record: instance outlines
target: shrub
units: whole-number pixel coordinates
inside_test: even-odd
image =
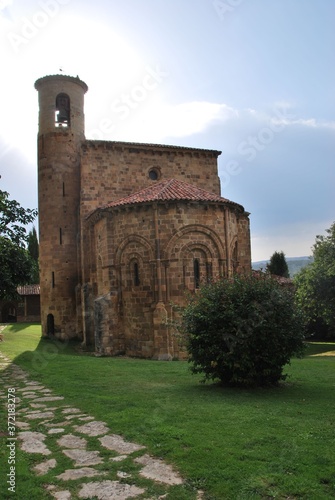
[[[203,373],[206,379],[217,379],[226,384],[250,386],[275,384],[287,377],[283,373],[283,368],[290,360],[291,356],[302,354],[304,345],[304,332],[302,318],[295,305],[293,292],[283,287],[270,277],[250,276],[236,276],[231,279],[224,279],[205,285],[191,299],[182,312],[181,331],[185,337],[192,373]]]

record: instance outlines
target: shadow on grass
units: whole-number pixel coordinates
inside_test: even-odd
[[[317,355],[322,356],[335,356],[335,342],[308,342],[305,354],[305,356],[313,356]]]

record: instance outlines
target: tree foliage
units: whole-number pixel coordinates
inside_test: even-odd
[[[25,209],[15,200],[10,200],[8,192],[0,190],[0,236],[5,237],[12,241],[15,244],[19,246],[23,246],[27,239],[27,234],[25,226],[33,222],[37,215],[37,210],[33,209]]]
[[[267,271],[271,274],[288,278],[289,276],[289,271],[284,252],[277,252],[277,251],[271,256],[270,261],[267,265]]]
[[[32,258],[36,261],[38,261],[39,255],[39,246],[36,229],[34,225],[33,227],[29,232],[27,238],[27,246],[28,252]]]
[[[300,271],[295,278],[295,284],[297,288],[297,299],[307,318],[308,332],[318,338],[331,339],[335,339],[335,222],[326,230],[327,236],[316,236],[316,241],[313,247],[313,253],[314,261]]]
[[[206,379],[219,379],[222,383],[247,386],[275,384],[284,379],[283,368],[293,355],[302,353],[304,342],[304,332],[302,318],[294,304],[293,293],[268,276],[236,276],[232,279],[223,279],[203,286],[191,300],[182,312],[181,331],[185,337],[192,373],[203,373]]]
[[[15,297],[17,286],[31,282],[33,266],[32,260],[26,248],[27,236],[25,225],[32,223],[37,215],[37,211],[33,209],[25,209],[15,200],[10,200],[8,192],[0,190],[0,298],[11,297]]]
[[[25,248],[18,246],[7,238],[3,237],[0,237],[0,298],[15,298],[17,294],[16,290],[19,285],[27,284],[31,281],[32,263],[29,255]]]

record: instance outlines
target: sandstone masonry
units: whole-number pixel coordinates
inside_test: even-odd
[[[169,326],[174,313],[171,304],[184,305],[187,291],[196,292],[202,282],[222,275],[229,276],[236,272],[249,273],[251,269],[249,215],[242,206],[221,197],[217,165],[218,151],[159,145],[86,140],[84,134],[84,95],[88,87],[80,79],[62,75],[55,75],[38,79],[35,86],[39,93],[39,108],[38,161],[41,288],[41,316],[43,335],[53,335],[60,339],[79,338],[87,345],[94,345],[98,352],[111,355],[122,354],[160,359],[170,359],[184,355]]]

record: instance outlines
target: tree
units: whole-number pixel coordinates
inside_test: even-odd
[[[181,313],[181,331],[185,337],[192,373],[203,373],[206,379],[219,379],[222,383],[235,385],[256,386],[275,384],[284,379],[283,368],[294,354],[302,354],[304,343],[304,330],[301,315],[295,305],[292,292],[267,275],[249,276],[236,276],[231,279],[223,279],[203,286],[191,300]]]
[[[16,244],[22,247],[27,239],[26,229],[25,226],[33,222],[37,215],[37,209],[25,209],[15,200],[10,200],[8,192],[0,190],[0,237],[6,237]]]
[[[287,263],[285,258],[285,254],[282,251],[280,252],[275,251],[273,255],[271,256],[270,261],[267,265],[267,271],[271,274],[288,278],[289,276],[289,272]]]
[[[31,284],[35,284],[39,283],[39,246],[36,229],[34,225],[28,234],[27,241],[27,249],[29,254],[31,258],[32,267]]]
[[[327,236],[316,236],[316,241],[313,247],[313,253],[314,261],[300,271],[295,277],[296,293],[298,302],[306,316],[308,332],[316,337],[326,339],[335,339],[335,230],[335,222],[326,230]]]
[[[26,230],[24,226],[33,222],[37,214],[37,210],[31,209],[25,209],[15,200],[10,200],[8,192],[0,190],[0,298],[9,297],[15,297],[17,286],[25,284],[31,281],[32,262],[29,254],[25,246],[27,239]]]
[[[36,229],[34,225],[33,227],[29,232],[27,238],[27,248],[30,255],[35,261],[38,261],[39,255],[39,246]]]
[[[17,286],[29,283],[31,280],[32,262],[28,253],[25,248],[18,246],[7,238],[3,237],[0,237],[0,299],[5,298],[17,298]]]

